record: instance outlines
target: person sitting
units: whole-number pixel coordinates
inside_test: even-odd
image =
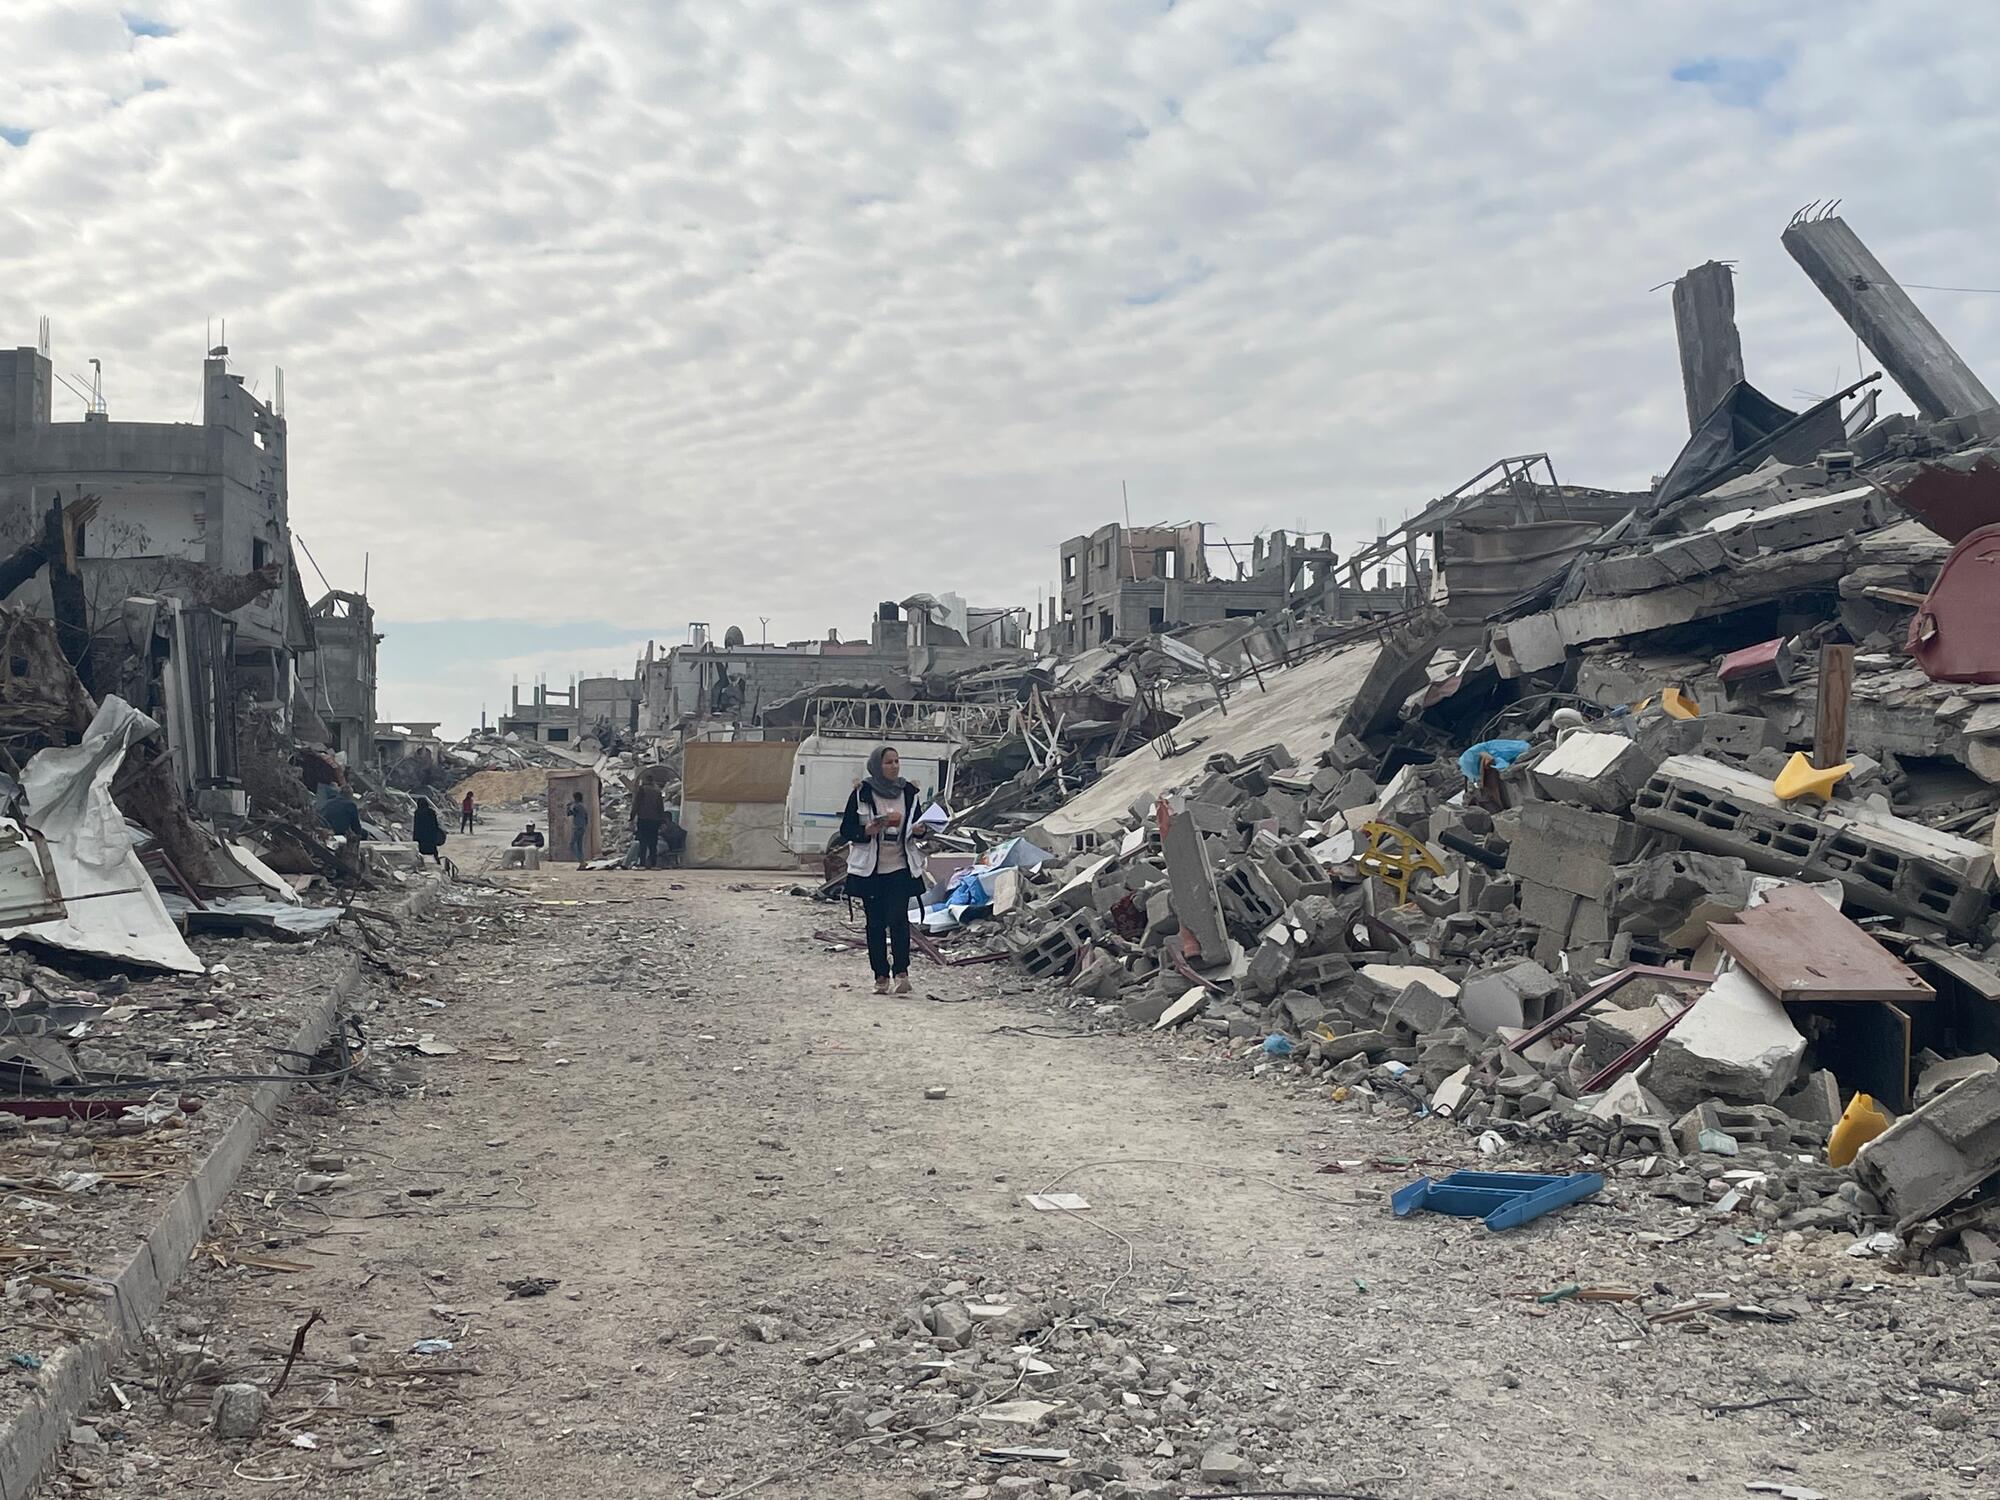
[[[511,843],[511,847],[545,847],[546,839],[531,820],[526,826],[524,830],[515,836]]]

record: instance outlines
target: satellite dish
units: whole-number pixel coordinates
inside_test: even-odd
[[[736,626],[730,626],[726,631],[724,639],[724,648],[733,648],[742,647],[745,643],[745,635],[741,628]]]

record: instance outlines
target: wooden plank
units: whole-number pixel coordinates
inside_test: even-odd
[[[1710,923],[1710,934],[1760,983],[1784,1001],[1927,1001],[1936,997],[1933,987],[1813,891],[1790,884],[1774,890],[1764,904],[1744,909],[1729,920]]]
[[[1814,751],[1814,762],[1817,769],[1827,770],[1842,763],[1846,756],[1848,711],[1853,680],[1856,649],[1853,645],[1825,645],[1820,649]]]

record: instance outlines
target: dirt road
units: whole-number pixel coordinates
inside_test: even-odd
[[[1008,966],[919,970],[917,997],[872,997],[862,960],[810,940],[836,913],[781,893],[772,877],[558,871],[525,878],[521,894],[453,890],[440,913],[405,935],[404,979],[375,991],[374,1036],[435,1038],[354,1088],[295,1099],[164,1316],[156,1349],[124,1370],[43,1490],[55,1495],[737,1496],[807,1497],[1152,1496],[1299,1488],[1388,1498],[1740,1496],[1752,1480],[1791,1484],[1840,1500],[2000,1492],[1989,1303],[1846,1256],[1841,1236],[1758,1238],[1631,1185],[1507,1236],[1439,1215],[1394,1220],[1383,1200],[1419,1168],[1370,1171],[1370,1159],[1402,1155],[1450,1168],[1479,1160],[1464,1136],[1387,1107],[1377,1115],[1225,1060],[1212,1044],[1089,1033],[1052,991],[1030,991]],[[215,1377],[275,1384],[297,1326],[324,1312],[255,1440],[222,1444],[201,1427]],[[1652,1324],[1631,1304],[1533,1298],[1568,1284],[1629,1286],[1654,1306],[1715,1290],[1762,1311]],[[1023,1196],[1050,1187],[1084,1196],[1084,1212],[1035,1212]],[[1000,1422],[1026,1399],[1051,1404],[1038,1427]],[[981,1458],[992,1447],[1068,1452],[1070,1458]]]

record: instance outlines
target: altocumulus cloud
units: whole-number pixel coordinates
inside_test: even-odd
[[[1936,5],[1602,7],[1573,0],[1471,7],[1435,0],[1331,6],[1251,0],[1022,0],[1003,5],[686,0],[673,6],[437,0],[271,5],[261,0],[9,0],[0,31],[0,336],[27,342],[40,312],[56,321],[59,366],[102,357],[116,415],[189,417],[207,319],[226,315],[236,360],[255,379],[286,366],[297,526],[331,573],[351,583],[367,550],[377,601],[392,620],[594,621],[629,641],[701,619],[796,637],[861,626],[873,601],[928,586],[1028,602],[1060,538],[1116,516],[1120,478],[1143,517],[1205,516],[1232,533],[1299,522],[1354,538],[1504,454],[1548,449],[1566,479],[1643,484],[1677,446],[1681,408],[1663,280],[1708,257],[1733,259],[1752,378],[1783,400],[1852,378],[1854,343],[1777,247],[1784,219],[1806,200],[1841,194],[1858,229],[1907,280],[1986,285],[1995,195],[1958,190],[2000,144],[1982,59],[2000,42],[2000,11]],[[2000,345],[1996,298],[1930,304],[1965,355],[1992,370]],[[1922,10],[1950,24],[1952,47],[1931,46]]]

